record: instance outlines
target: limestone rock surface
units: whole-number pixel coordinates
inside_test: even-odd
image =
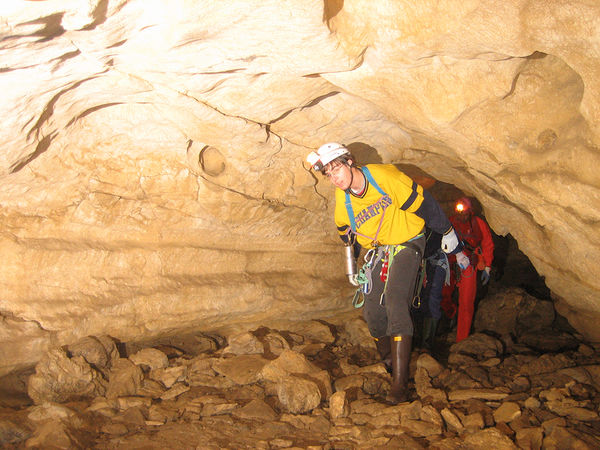
[[[36,404],[22,402],[0,407],[0,443],[11,448],[86,448],[103,449],[126,448],[297,448],[458,449],[535,448],[600,449],[599,390],[591,375],[581,377],[592,367],[599,367],[600,355],[582,348],[558,353],[557,359],[570,360],[574,366],[566,370],[557,365],[522,376],[517,362],[544,356],[526,345],[507,347],[503,362],[490,367],[485,360],[468,367],[447,363],[441,354],[411,351],[411,363],[417,370],[408,383],[409,401],[392,406],[385,402],[391,380],[376,349],[350,336],[360,328],[368,332],[367,324],[360,318],[360,310],[335,316],[336,322],[320,321],[331,329],[331,334],[314,334],[314,321],[296,321],[302,328],[268,328],[272,332],[284,336],[296,335],[289,348],[276,357],[265,347],[261,353],[248,354],[245,348],[222,344],[215,349],[192,345],[198,336],[188,335],[180,354],[171,354],[164,369],[180,375],[177,380],[156,376],[159,369],[147,370],[159,349],[181,342],[182,336],[163,338],[147,344],[126,345],[121,356],[105,374],[107,393],[89,391],[73,398],[57,394],[74,385],[73,378],[60,377],[60,372],[47,370],[48,363],[40,362],[28,384],[45,385],[52,396]],[[485,386],[478,389],[464,389],[455,382],[466,377]],[[302,354],[309,339],[325,346],[313,355]],[[471,346],[451,347],[450,352],[477,351],[481,341],[472,338]],[[345,361],[354,361],[361,375],[347,376]],[[441,333],[435,348],[441,350],[452,334]],[[266,327],[261,325],[249,333],[262,337]],[[220,342],[228,342],[240,336],[236,334],[221,336]],[[526,386],[508,381],[526,377],[530,381]],[[79,367],[93,367],[78,354]],[[364,378],[364,384],[348,383],[350,377]],[[50,351],[42,360],[55,360],[55,351]],[[78,348],[91,344],[91,339],[83,339]],[[317,366],[326,377],[314,377]],[[323,396],[322,385],[328,386],[328,394]],[[433,388],[445,396],[431,395]],[[380,379],[379,385],[367,380]]]
[[[600,341],[600,270],[595,260],[600,248],[600,3],[582,0],[446,1],[288,0],[171,1],[147,0],[13,0],[0,3],[0,118],[0,374],[35,363],[50,348],[88,336],[108,335],[123,342],[188,329],[214,330],[281,318],[314,319],[349,310],[352,291],[343,274],[342,256],[332,222],[333,192],[324,180],[311,174],[303,160],[308,152],[329,141],[346,142],[361,161],[410,164],[478,198],[495,233],[513,235],[552,291],[557,309],[586,337]]]

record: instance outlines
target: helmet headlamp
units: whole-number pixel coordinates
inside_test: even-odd
[[[462,213],[466,214],[472,212],[472,205],[470,199],[466,197],[461,197],[463,198],[458,199],[455,205],[455,211],[458,213]]]
[[[324,166],[318,154],[314,152],[311,152],[307,157],[307,161],[315,171],[320,171],[322,170]]]

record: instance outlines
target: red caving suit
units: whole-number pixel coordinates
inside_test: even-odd
[[[458,312],[456,342],[459,342],[469,336],[474,312],[474,306],[476,294],[478,271],[491,266],[493,258],[494,246],[490,230],[486,222],[477,216],[472,215],[470,220],[464,222],[455,216],[449,218],[457,234],[465,245],[464,253],[469,257],[471,264],[468,268],[460,272],[458,284],[454,275],[454,270],[451,270],[451,281],[450,286],[444,286],[442,306],[447,316],[451,318],[456,314],[456,307],[452,301],[452,294],[457,284],[459,289]],[[454,255],[449,255],[451,265],[456,266],[456,259]]]

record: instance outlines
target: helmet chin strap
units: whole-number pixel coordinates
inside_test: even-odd
[[[348,187],[345,191],[346,193],[350,193],[351,192],[351,188],[353,181],[353,174],[352,165],[348,165],[350,169],[351,175],[351,179]]]
[[[352,170],[354,166],[353,165],[349,165],[349,166],[351,170],[351,179],[348,188],[344,191],[349,194],[350,194],[352,190],[352,186],[354,175],[354,171]],[[363,176],[363,179],[365,179],[365,178],[364,174],[360,171]],[[366,184],[366,180],[365,181],[365,186]]]

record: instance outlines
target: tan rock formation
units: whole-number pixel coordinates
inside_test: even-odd
[[[303,166],[305,154],[327,140],[354,143],[357,154],[386,162],[413,164],[442,181],[452,183],[481,200],[489,223],[498,234],[512,233],[554,293],[559,310],[585,335],[598,340],[600,271],[593,258],[600,249],[600,178],[597,174],[600,160],[600,4],[588,1],[387,1],[345,0],[261,1],[57,0],[35,1],[16,0],[0,4],[0,86],[3,93],[0,162],[0,373],[37,361],[47,347],[99,333],[126,340],[188,328],[206,329],[276,319],[321,317],[349,308],[350,289],[345,282],[331,218],[332,190]]]

